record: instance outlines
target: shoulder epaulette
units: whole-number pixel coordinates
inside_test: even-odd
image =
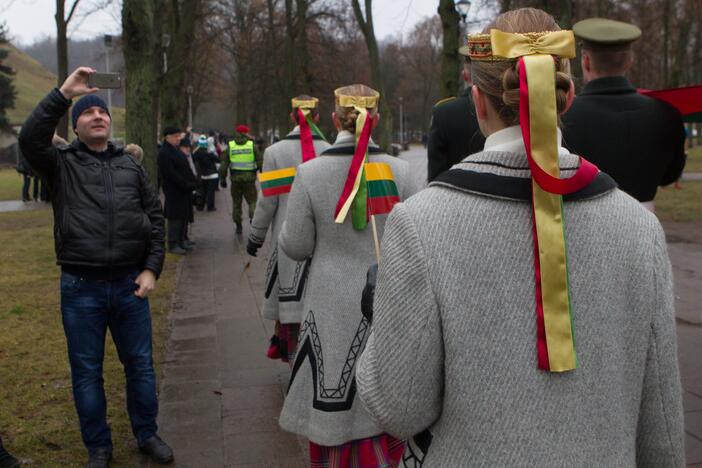
[[[434,104],[434,107],[437,107],[443,104],[451,101],[456,99],[455,95],[451,97],[448,97],[440,100]]]

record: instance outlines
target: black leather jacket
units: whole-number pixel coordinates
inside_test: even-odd
[[[77,139],[70,145],[52,146],[51,141],[59,119],[66,113],[71,103],[55,88],[34,110],[23,126],[19,136],[20,149],[33,170],[46,177],[51,191],[54,216],[54,234],[57,263],[62,266],[103,268],[116,270],[131,267],[150,270],[159,276],[164,263],[164,223],[160,201],[150,184],[144,169],[129,155],[110,143],[104,153],[95,153]]]

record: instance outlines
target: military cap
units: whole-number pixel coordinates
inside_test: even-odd
[[[640,28],[632,24],[603,18],[590,18],[577,22],[572,28],[575,35],[586,42],[605,46],[610,45],[621,45],[630,43],[636,40],[641,36],[642,32]]]

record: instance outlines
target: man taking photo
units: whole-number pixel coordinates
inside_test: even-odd
[[[57,264],[61,266],[61,310],[71,369],[73,394],[80,423],[82,438],[89,453],[88,468],[108,467],[112,454],[111,432],[106,420],[106,404],[102,373],[106,330],[109,328],[125,371],[127,390],[127,406],[132,428],[140,449],[158,463],[167,463],[173,460],[173,452],[157,435],[156,419],[158,410],[155,375],[152,360],[152,336],[150,311],[147,296],[154,288],[164,262],[164,225],[160,202],[150,184],[143,168],[132,157],[110,142],[111,116],[103,100],[94,94],[98,89],[89,87],[88,79],[95,70],[83,66],[72,73],[59,89],[52,90],[34,110],[23,126],[19,138],[21,151],[33,169],[48,180],[54,216],[54,235]],[[72,98],[87,95],[75,103],[71,113],[72,125],[77,138],[72,144],[53,147],[51,141],[58,122],[70,107]]]

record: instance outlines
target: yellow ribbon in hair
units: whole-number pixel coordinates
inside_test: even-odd
[[[570,31],[561,31],[542,34],[512,34],[493,29],[491,33],[491,43],[493,54],[508,58],[524,57],[528,83],[531,154],[535,162],[552,176],[559,177],[557,131],[557,109],[555,91],[555,64],[552,56],[573,58],[575,54],[574,34]],[[563,219],[562,196],[546,192],[532,179],[534,216],[538,242],[543,310],[550,372],[560,372],[574,370],[577,366],[571,317],[565,237]]]
[[[490,34],[491,38],[492,55],[507,58],[514,58],[532,55],[553,55],[571,59],[576,57],[575,40],[573,32],[568,30],[542,33],[507,33],[496,29],[492,29]]]
[[[293,98],[291,102],[293,109],[298,108],[304,111],[305,110],[315,109],[318,104],[318,99],[315,98],[307,100],[302,100]]]
[[[362,99],[367,97],[347,96],[339,96],[339,104],[343,107],[353,107],[358,112],[358,116],[356,120],[355,136],[356,144],[358,143],[364,126],[368,117],[368,114],[365,104],[371,101],[363,101]],[[342,207],[335,218],[335,222],[340,224],[344,222],[362,182],[364,175],[363,165],[356,175],[352,191],[350,195],[345,201]],[[351,102],[357,102],[365,105],[348,104]],[[371,108],[375,107],[375,103],[367,107]],[[377,98],[372,97],[375,101],[377,104]]]
[[[379,96],[356,96],[338,95],[338,104],[343,107],[353,107],[358,110],[359,108],[368,109],[368,108],[372,109],[376,107],[378,103]]]

